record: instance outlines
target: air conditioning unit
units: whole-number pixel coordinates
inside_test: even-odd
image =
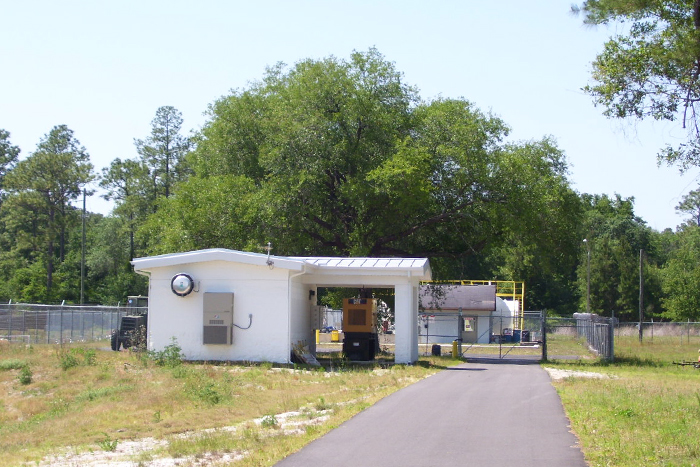
[[[208,292],[203,294],[203,344],[217,344],[232,345],[233,323],[233,305],[234,293],[212,293]]]

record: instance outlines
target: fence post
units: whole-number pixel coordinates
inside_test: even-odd
[[[541,313],[541,323],[542,345],[542,361],[547,361],[548,359],[547,345],[546,328],[546,309],[543,309]]]
[[[614,319],[611,323],[610,327],[609,338],[609,357],[610,361],[614,361]]]

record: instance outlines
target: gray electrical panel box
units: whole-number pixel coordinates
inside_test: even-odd
[[[203,294],[203,344],[219,344],[232,345],[233,323],[233,305],[234,293],[210,293],[208,292]]]

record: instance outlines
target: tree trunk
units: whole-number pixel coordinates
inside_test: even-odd
[[[50,294],[52,287],[52,278],[54,266],[54,255],[55,251],[54,242],[54,234],[53,229],[55,217],[55,211],[52,209],[50,209],[49,214],[49,224],[47,232],[49,236],[47,246],[47,299]]]

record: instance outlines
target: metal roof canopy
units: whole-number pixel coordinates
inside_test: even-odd
[[[226,261],[285,269],[323,276],[336,276],[340,275],[357,276],[367,275],[374,276],[388,276],[405,275],[420,280],[429,280],[431,276],[430,264],[427,258],[386,258],[352,257],[348,258],[336,257],[287,257],[247,252],[225,249],[207,249],[194,251],[138,258],[133,259],[131,263],[137,271],[146,271],[152,268],[210,261]],[[365,283],[352,281],[354,285],[363,285]]]

